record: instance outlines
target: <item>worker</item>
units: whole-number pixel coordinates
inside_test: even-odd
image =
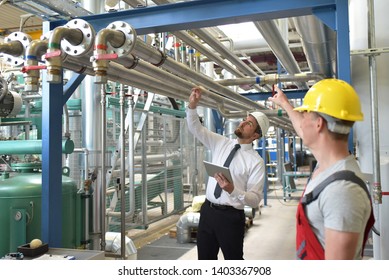
[[[338,79],[324,79],[313,85],[306,94],[302,105],[296,108],[291,105],[283,91],[276,86],[276,94],[268,99],[286,111],[297,133],[317,160],[316,166],[307,184],[297,211],[297,224],[296,247],[297,259],[361,259],[363,255],[363,250],[367,236],[374,222],[370,197],[363,180],[358,162],[348,149],[348,137],[354,122],[363,120],[359,98],[353,87],[346,82]],[[331,175],[348,169],[356,179],[352,181],[346,178],[333,181],[328,179]]]
[[[216,173],[213,177],[209,177],[206,190],[206,199],[200,210],[200,219],[197,231],[197,244],[198,260],[218,260],[218,253],[220,248],[225,260],[243,260],[243,242],[245,230],[245,220],[244,205],[257,209],[261,200],[265,176],[265,168],[263,159],[253,148],[253,142],[266,134],[269,127],[269,121],[265,114],[258,112],[251,112],[239,125],[234,132],[238,139],[231,139],[211,131],[202,126],[196,109],[202,94],[202,87],[194,87],[191,93],[187,110],[187,120],[189,131],[212,152],[212,163],[225,166],[227,158],[231,158],[231,151],[236,151],[229,165],[232,179],[231,183],[222,173]]]

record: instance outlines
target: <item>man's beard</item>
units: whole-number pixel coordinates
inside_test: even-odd
[[[243,137],[242,136],[242,132],[238,127],[234,132],[235,135],[239,138]]]

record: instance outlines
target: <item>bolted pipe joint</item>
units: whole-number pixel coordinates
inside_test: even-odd
[[[3,40],[6,43],[0,44],[0,52],[4,53],[3,55],[4,61],[12,67],[21,66],[24,62],[24,58],[25,52],[27,48],[31,41],[31,37],[23,32],[13,32]]]
[[[94,29],[86,21],[79,19],[73,19],[64,26],[56,27],[49,36],[48,50],[45,56],[47,68],[47,81],[51,83],[62,83],[62,63],[67,55],[80,56],[87,54],[91,52],[95,35]]]
[[[134,48],[136,41],[137,35],[135,30],[132,26],[125,22],[120,21],[116,21],[108,25],[106,29],[111,30],[111,34],[107,39],[107,53],[116,53],[119,57],[127,55],[131,53]],[[97,38],[95,42],[98,42]]]
[[[107,82],[107,72],[109,65],[109,61],[116,59],[120,56],[124,56],[130,53],[134,47],[135,42],[136,38],[136,33],[134,29],[128,24],[124,22],[118,21],[112,23],[108,25],[108,27],[99,31],[96,37],[93,55],[90,60],[92,62],[93,68],[95,72],[95,83],[102,84]]]

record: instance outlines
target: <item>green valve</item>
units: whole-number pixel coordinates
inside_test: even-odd
[[[278,109],[278,116],[282,116],[282,109]]]

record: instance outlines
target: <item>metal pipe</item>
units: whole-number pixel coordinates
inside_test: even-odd
[[[160,65],[164,68],[180,76],[190,80],[197,84],[201,84],[223,95],[241,103],[245,105],[249,108],[256,109],[263,109],[262,106],[243,96],[235,92],[230,89],[223,86],[214,81],[210,78],[200,73],[193,71],[186,66],[173,60],[170,58],[163,55],[157,50],[138,40],[137,40],[134,48],[133,53],[138,56],[145,60],[148,60],[150,63]]]
[[[177,31],[172,33],[183,41],[187,44],[193,47],[197,50],[202,53],[210,59],[214,61],[221,67],[225,69],[231,73],[239,77],[245,77],[244,73],[251,76],[256,74],[253,70],[244,63],[234,54],[229,51],[222,43],[217,40],[215,40],[213,35],[205,29],[198,29],[191,31],[203,40],[214,49],[218,51],[221,56],[217,55],[211,50],[202,45],[199,41],[196,40],[185,31]],[[162,4],[172,3],[168,0],[157,0],[153,2],[159,5]],[[227,58],[233,65],[225,62],[224,58]],[[237,68],[233,67],[236,66]]]
[[[67,27],[63,26],[59,26],[53,30],[49,38],[47,54],[46,53],[47,77],[47,82],[54,83],[60,83],[61,79],[63,54],[61,51],[61,43],[62,39],[66,39],[72,44],[77,44],[81,43],[83,38],[83,34],[81,30]]]
[[[65,103],[63,107],[64,123],[63,125],[64,129],[64,137],[68,139],[70,139],[71,133],[70,135],[69,124],[69,112],[68,108],[66,104]]]
[[[336,33],[328,27],[326,26],[314,16],[301,16],[293,19],[297,30],[301,38],[303,49],[306,55],[309,66],[312,72],[322,73],[327,77],[331,77],[335,75],[336,71]]]
[[[235,85],[256,84],[262,84],[260,85],[269,84],[277,84],[281,82],[291,82],[295,81],[302,82],[306,82],[312,80],[320,80],[324,78],[324,76],[319,74],[309,73],[302,73],[300,74],[294,74],[290,75],[288,74],[284,75],[280,74],[272,74],[260,76],[244,78],[228,79],[219,80],[218,83],[222,85],[229,86]]]
[[[203,40],[214,49],[218,52],[220,53],[221,57],[224,57],[230,61],[244,73],[244,74],[252,76],[257,74],[255,71],[246,64],[237,56],[233,53],[219,41],[214,39],[214,38],[209,32],[204,29],[197,29],[191,31]],[[261,91],[263,90],[259,87],[256,87]]]
[[[125,196],[125,140],[125,96],[123,87],[123,83],[120,88],[120,142],[121,146],[120,153],[121,170],[120,179],[120,188],[121,210],[120,214],[121,220],[120,219],[121,233],[121,256],[123,260],[125,256],[124,246],[125,244],[124,240],[125,234],[125,220],[127,212],[126,213]]]
[[[377,79],[376,55],[369,55],[369,69],[370,87],[371,103],[371,107],[372,143],[373,165],[373,199],[374,203],[378,204],[382,204],[381,174],[380,169],[380,156],[379,133],[379,124],[378,117],[379,119],[378,108]],[[370,0],[368,2],[368,49],[376,48],[375,33],[374,1]]]
[[[260,32],[277,58],[284,67],[289,74],[296,74],[301,72],[301,71],[291,51],[282,37],[280,32],[274,20],[270,20],[268,21],[261,21],[253,22],[256,27]]]
[[[66,53],[75,56],[80,56],[88,54],[92,49],[95,32],[91,25],[81,19],[73,19],[64,26],[56,27],[49,36],[48,49],[45,56],[47,68],[47,76],[46,80],[51,83],[62,83],[62,61]],[[60,51],[63,47],[64,52]]]
[[[24,89],[27,92],[38,92],[39,88],[40,68],[35,66],[38,66],[39,61],[43,54],[47,52],[48,46],[48,39],[41,40],[33,40],[26,49],[26,57],[23,69],[25,82]]]
[[[8,42],[4,42],[0,44],[0,53],[5,53],[14,56],[20,56],[24,54],[24,47],[22,43],[18,41],[10,41]]]
[[[138,61],[136,68],[145,73],[150,74],[149,76],[134,70],[128,69],[117,62],[123,62],[122,57],[115,62],[111,61],[109,64],[109,69],[107,66],[106,78],[126,84],[131,84],[132,86],[153,92],[157,92],[167,96],[187,100],[190,90],[194,85],[176,76],[142,61]],[[247,106],[238,102],[231,100],[225,98],[208,90],[204,90],[204,97],[200,104],[216,108],[218,104],[224,103],[226,108],[245,110],[247,110]],[[67,68],[77,72],[82,70],[85,73],[89,75],[97,75],[89,66],[85,67],[79,65],[88,65],[88,61],[86,57],[75,58],[71,57],[67,57],[63,64],[65,68]],[[125,57],[126,63],[136,63],[135,58],[131,55]],[[155,77],[159,77],[160,80],[156,80]]]
[[[1,141],[0,150],[0,154],[41,154],[42,152],[42,140],[11,140],[9,141]],[[74,147],[74,141],[67,139],[62,141],[62,153],[69,154],[73,153]]]
[[[135,145],[134,134],[134,110],[135,104],[134,100],[133,95],[130,94],[128,101],[128,109],[127,113],[129,117],[128,122],[129,126],[128,127],[128,165],[129,187],[129,212],[127,216],[133,217],[135,210],[135,187],[134,154]],[[123,245],[123,239],[122,242]],[[123,187],[124,189],[124,184]]]
[[[30,125],[33,123],[30,121],[14,121],[10,122],[0,122],[0,126],[8,126],[23,125]]]
[[[225,87],[218,84],[211,79],[201,74],[196,73],[184,65],[175,61],[164,55],[158,50],[149,46],[136,38],[134,30],[126,23],[115,22],[108,27],[107,30],[115,29],[119,29],[128,36],[121,36],[121,42],[117,41],[117,45],[123,46],[130,35],[134,35],[130,38],[136,43],[131,46],[128,46],[128,50],[123,50],[120,52],[124,55],[129,53],[126,52],[132,51],[144,59],[148,59],[151,63],[164,66],[169,70],[181,76],[214,89],[215,91],[223,93],[229,97],[253,109],[264,109],[265,107]],[[108,69],[108,64],[107,59],[99,59],[98,55],[106,55],[106,48],[102,48],[97,54],[95,50],[94,68],[96,71],[96,76],[102,77],[96,81],[99,82],[106,82],[106,69]],[[104,30],[99,32],[104,32],[104,37],[99,34],[96,36],[102,38],[97,46],[107,46],[107,40],[109,40],[108,31]],[[162,88],[166,89],[168,85],[163,83]],[[113,30],[114,34],[117,34],[118,30]],[[114,37],[118,39],[119,35]],[[174,89],[171,92],[178,90]]]
[[[102,204],[101,211],[101,250],[105,252],[106,242],[105,240],[106,232],[106,192],[107,187],[106,182],[106,149],[107,151],[106,144],[107,123],[106,110],[106,93],[104,87],[101,87],[101,101],[100,99],[101,107],[101,143],[102,141],[101,150],[101,194],[100,192],[101,200],[101,206]]]
[[[25,117],[27,120],[30,116],[30,104],[29,100],[26,100],[25,105]],[[25,140],[29,140],[30,138],[30,125],[32,124],[27,124],[24,126],[25,132]]]

